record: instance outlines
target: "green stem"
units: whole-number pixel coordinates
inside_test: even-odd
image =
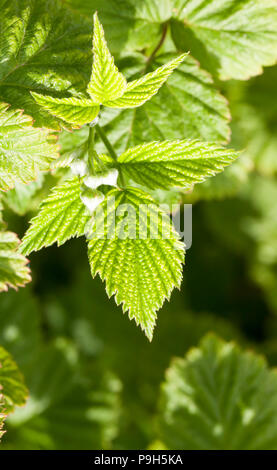
[[[105,133],[101,127],[97,124],[96,123],[95,128],[99,136],[103,142],[114,161],[117,161],[118,158],[116,153],[112,145],[108,139]]]
[[[163,26],[162,36],[161,37],[159,42],[155,48],[152,53],[148,58],[146,64],[146,70],[147,70],[149,66],[162,46],[166,38],[167,33],[168,29],[168,23],[166,22]]]
[[[113,160],[117,163],[118,157],[112,145],[106,135],[103,129],[97,124],[95,127],[96,131],[103,142]],[[126,187],[126,184],[124,176],[122,172],[121,168],[118,168],[119,174],[119,178],[120,184],[122,188]]]

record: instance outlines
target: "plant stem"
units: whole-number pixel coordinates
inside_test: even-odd
[[[118,158],[116,153],[112,145],[108,139],[105,133],[101,127],[97,124],[95,127],[96,130],[99,136],[103,142],[114,161],[117,161]]]
[[[97,124],[95,127],[96,131],[103,142],[113,160],[117,163],[118,157],[113,147],[102,128]],[[120,183],[123,188],[127,185],[126,184],[124,176],[120,168],[118,168],[119,174]]]
[[[168,28],[168,23],[166,22],[163,27],[162,35],[159,42],[152,53],[147,60],[146,66],[146,70],[155,57],[157,53],[162,46],[165,40],[167,34]]]

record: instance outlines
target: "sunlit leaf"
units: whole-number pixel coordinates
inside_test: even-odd
[[[82,98],[56,98],[39,94],[33,92],[32,95],[37,103],[52,114],[52,115],[57,117],[68,123],[79,126],[92,122],[96,118],[98,114],[100,109],[97,104],[93,105],[92,101],[88,99]]]
[[[87,90],[93,101],[100,104],[104,103],[112,99],[116,99],[123,95],[127,85],[126,79],[124,77],[118,70],[114,63],[114,59],[109,51],[104,35],[104,30],[98,19],[97,12],[94,16],[93,54],[93,66],[91,78]]]
[[[87,226],[90,220],[90,215],[86,207],[81,200],[81,185],[78,178],[74,178],[54,188],[48,197],[42,202],[38,215],[31,220],[31,225],[24,237],[20,249],[22,253],[29,254],[30,252],[39,250],[43,247],[49,246],[56,242],[61,245],[70,238],[84,235]]]
[[[122,154],[118,160],[120,166],[128,177],[135,182],[152,189],[157,188],[168,188],[173,186],[190,187],[195,183],[199,183],[221,171],[228,165],[237,158],[238,154],[234,151],[219,148],[215,145],[197,141],[183,140],[185,141],[174,141],[154,142],[131,148]]]
[[[89,258],[92,275],[99,274],[102,280],[106,280],[106,289],[109,296],[115,295],[116,304],[121,304],[124,312],[128,311],[130,319],[134,318],[151,340],[156,320],[156,313],[162,306],[166,298],[168,299],[174,287],[179,287],[182,276],[182,263],[184,259],[184,247],[170,222],[170,218],[156,206],[153,199],[142,191],[130,188],[125,191],[112,190],[103,204],[99,206],[95,214],[95,225],[88,246]],[[114,231],[112,211],[116,210]],[[127,221],[124,216],[127,210]]]
[[[21,111],[15,111],[9,110],[6,104],[0,104],[0,190],[6,190],[12,188],[16,182],[26,183],[36,179],[40,170],[49,170],[51,162],[58,157],[58,147],[56,143],[56,138],[51,136],[47,130],[32,128],[32,119],[28,116],[24,115]]]
[[[239,79],[247,79],[262,72],[262,67],[275,64],[277,57],[277,5],[275,0],[230,0],[226,1],[216,0],[207,1],[203,0],[175,0],[175,15],[177,20],[172,22],[172,35],[178,49],[189,50],[204,66],[220,76],[224,80],[232,78]]]

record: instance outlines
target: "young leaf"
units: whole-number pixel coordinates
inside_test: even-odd
[[[22,376],[16,364],[13,360],[11,356],[4,348],[0,346],[0,390],[3,398],[5,413],[9,413],[13,411],[15,406],[21,406],[25,404],[28,393]]]
[[[96,104],[94,105],[92,101],[88,99],[71,97],[69,98],[56,98],[49,96],[42,95],[34,92],[33,91],[32,95],[37,103],[53,115],[61,119],[66,122],[74,125],[81,126],[85,124],[90,123],[96,118],[100,110],[99,106]]]
[[[89,23],[83,20],[76,13],[72,14],[59,0],[42,0],[38,2],[33,0],[13,0],[9,2],[0,0],[1,15],[0,20],[1,39],[0,44],[0,96],[2,101],[9,103],[16,109],[21,108],[35,119],[36,125],[55,129],[60,129],[60,121],[37,105],[29,92],[32,91],[49,95],[59,92],[59,96],[71,94],[76,95],[81,92],[85,92],[87,81],[91,68],[91,55],[90,46],[91,28]]]
[[[44,170],[49,170],[51,162],[58,157],[58,147],[56,143],[56,138],[49,133],[49,131],[42,129],[37,129],[32,127],[32,119],[28,116],[24,115],[21,111],[15,111],[9,110],[7,105],[0,103],[0,190],[7,190],[13,187],[16,182],[26,183],[36,179],[39,171]]]
[[[102,112],[101,118],[106,132],[118,152],[122,152],[131,146],[138,145],[149,141],[170,139],[171,140],[182,138],[199,139],[214,142],[225,143],[229,140],[230,132],[229,124],[230,114],[227,101],[214,86],[211,76],[199,67],[198,63],[189,55],[185,60],[174,72],[154,97],[140,108],[118,110],[105,108]],[[142,72],[145,66],[145,58],[140,54],[134,54],[119,63],[120,68],[128,77],[128,66],[131,70],[131,77]],[[151,67],[161,67],[177,55],[169,53],[157,57]]]
[[[167,447],[171,449],[208,450],[262,450],[277,449],[277,374],[275,370],[270,370],[263,358],[252,353],[242,351],[233,343],[226,343],[214,336],[208,335],[201,342],[198,348],[191,349],[184,359],[179,358],[174,359],[167,373],[166,381],[162,389],[161,412],[160,410],[162,438]]]
[[[235,159],[238,157],[238,153],[228,149],[222,149],[213,144],[197,141],[183,140],[185,141],[173,141],[155,142],[146,144],[129,149],[119,157],[118,162],[123,171],[129,178],[138,183],[152,189],[159,188],[169,188],[173,186],[190,187],[195,183],[199,183],[221,171]]]
[[[23,256],[17,252],[17,249],[19,244],[19,240],[16,234],[11,232],[0,231],[0,292],[5,291],[10,287],[17,288],[17,286],[23,286],[27,283],[31,281],[30,271],[27,266],[28,260]]]
[[[69,238],[82,236],[85,232],[91,217],[86,207],[81,200],[81,185],[78,178],[74,178],[53,189],[49,197],[42,202],[38,215],[32,219],[30,228],[27,231],[23,239],[19,250],[26,255],[33,251],[37,251],[44,247],[49,246],[56,242],[59,246],[66,242]]]
[[[175,9],[177,21],[173,21],[171,27],[173,38],[179,50],[190,50],[197,59],[224,80],[232,78],[243,80],[262,73],[262,66],[273,65],[277,59],[277,5],[275,0],[230,0],[226,2],[219,0],[205,1],[207,0],[191,0],[185,1],[177,0]]]
[[[118,98],[123,95],[127,85],[126,79],[124,77],[118,70],[114,63],[114,59],[110,53],[105,40],[103,28],[98,19],[97,12],[94,16],[93,54],[94,56],[93,66],[91,78],[87,88],[87,91],[95,103],[101,104],[114,99]]]
[[[117,108],[129,108],[141,106],[147,101],[151,99],[153,95],[155,95],[175,69],[181,64],[187,55],[188,54],[183,54],[168,63],[160,67],[153,72],[146,74],[140,79],[129,82],[123,95],[115,100],[109,101],[104,104],[107,106]]]
[[[99,274],[102,280],[106,280],[106,288],[109,296],[115,295],[116,304],[122,304],[124,312],[129,311],[129,317],[138,323],[151,341],[156,320],[156,313],[162,306],[166,298],[168,299],[174,287],[180,287],[182,275],[182,264],[184,260],[184,247],[170,222],[170,218],[156,206],[152,198],[141,190],[129,188],[123,191],[114,189],[110,191],[104,203],[96,210],[94,231],[88,245],[88,252],[92,275]],[[127,221],[124,216],[127,210]],[[117,215],[112,216],[114,210]]]

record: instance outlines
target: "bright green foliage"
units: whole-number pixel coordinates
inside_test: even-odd
[[[177,21],[172,21],[172,32],[173,38],[178,48],[188,50],[211,70],[225,80],[230,78],[247,79],[262,72],[262,66],[273,65],[277,59],[277,5],[275,0],[212,0],[208,2],[204,0],[173,0],[175,8],[175,14]]]
[[[25,404],[28,393],[22,376],[16,364],[9,353],[2,347],[0,346],[0,415],[0,435],[1,433],[1,414],[3,413],[8,414],[14,411],[15,406],[21,406]]]
[[[7,105],[0,103],[0,190],[6,190],[12,188],[16,182],[26,183],[33,180],[37,177],[40,170],[48,170],[52,161],[58,156],[58,148],[55,137],[52,137],[47,130],[32,128],[32,119],[28,116],[24,115],[21,111],[15,111],[9,110]]]
[[[172,73],[183,61],[188,54],[182,54],[166,64],[158,68],[153,72],[146,74],[142,78],[129,82],[125,91],[121,97],[106,103],[106,106],[117,108],[128,108],[137,107],[142,105],[158,92],[158,91]]]
[[[209,335],[203,339],[198,348],[191,349],[184,359],[174,359],[167,373],[166,380],[162,390],[161,416],[162,424],[162,438],[169,449],[201,449],[205,450],[218,449],[268,450],[277,448],[277,374],[275,370],[269,370],[264,359],[249,352],[243,352],[233,343],[226,343],[213,336]]]
[[[131,203],[131,215],[128,228],[133,234],[122,237],[121,231],[124,227],[123,213],[116,222],[116,233],[111,238],[105,226],[98,231],[98,227],[89,245],[89,255],[93,275],[99,273],[101,278],[106,280],[108,296],[115,294],[117,304],[123,304],[123,311],[129,311],[130,319],[134,318],[151,340],[157,312],[174,287],[180,285],[183,250],[169,218],[154,205],[151,210],[156,219],[153,223],[157,236],[141,236],[139,218],[141,204],[154,202],[147,194],[132,190],[111,192],[105,201],[106,190],[102,186],[118,186],[123,190],[128,179],[151,190],[157,188],[165,189],[178,186],[186,189],[221,171],[238,156],[234,151],[221,149],[214,144],[208,144],[189,140],[154,142],[129,149],[118,157],[99,124],[90,128],[88,140],[77,146],[71,153],[63,155],[59,167],[71,166],[72,172],[83,178],[81,191],[80,181],[76,179],[54,190],[51,196],[42,204],[40,213],[33,221],[23,240],[21,251],[26,254],[52,244],[56,241],[60,244],[73,236],[88,235],[89,213],[94,213],[98,206],[104,201],[96,212],[96,223],[105,221],[106,213],[102,211],[114,196],[118,205]],[[92,100],[84,99],[83,104],[86,109],[91,106],[93,115],[81,110],[82,98],[55,98],[34,94],[34,98],[51,113],[75,125],[80,125],[92,121],[98,113],[100,103],[112,108],[139,107],[155,95],[176,68],[183,62],[186,55],[169,54],[170,61],[162,64],[154,71],[128,83],[115,65],[104,38],[104,31],[95,12],[94,19],[93,54],[94,58],[91,78],[87,90]],[[193,92],[197,97],[199,86],[203,95],[203,102],[195,108],[197,112],[192,126],[199,134],[205,126],[199,116],[203,114],[206,122],[210,116],[218,140],[226,140],[228,136],[228,111],[225,100],[210,88],[211,79],[200,71],[193,58],[182,74],[194,76],[191,89],[188,81],[188,108],[194,101]],[[119,123],[130,144],[134,133],[137,137],[140,132],[136,132],[136,124],[150,132],[153,128],[159,132],[159,120],[153,116],[153,126],[146,127],[143,118],[131,115],[131,129],[127,134],[124,119]],[[99,155],[95,146],[95,129],[111,156]],[[176,114],[173,106],[164,116],[157,107],[163,119],[163,127]],[[179,99],[179,85],[175,85],[174,95],[183,107],[183,95]],[[143,66],[143,71],[151,69],[155,53]],[[169,236],[163,237],[162,231],[166,228]],[[148,220],[143,222],[145,228],[149,229]],[[106,171],[112,165],[112,171]],[[204,108],[210,109],[206,114]]]
[[[230,135],[229,123],[230,117],[227,101],[214,87],[211,76],[200,68],[198,63],[191,56],[187,56],[184,62],[177,68],[157,94],[141,108],[123,110],[119,113],[115,110],[103,110],[102,117],[106,131],[117,150],[122,152],[132,146],[155,140],[186,138],[199,139],[215,142],[226,143]],[[130,65],[132,74],[140,74],[145,66],[144,56],[137,54],[124,59],[121,66],[126,68],[126,74],[128,70]],[[153,61],[152,68],[161,67],[172,60],[177,55],[171,53],[158,56]]]
[[[18,286],[23,286],[27,283],[31,281],[30,271],[27,266],[28,260],[23,256],[17,252],[19,240],[16,234],[11,232],[4,231],[0,231],[0,292],[5,291],[10,287],[15,288]]]
[[[57,96],[63,97],[80,94],[80,89],[85,92],[90,66],[90,35],[91,27],[78,17],[78,14],[71,14],[62,4],[59,0],[14,0],[10,2],[0,0],[0,8],[1,12],[0,25],[1,36],[0,43],[0,100],[12,104],[16,109],[21,108],[35,119],[36,125],[56,129],[60,127],[60,121],[38,106],[30,94],[31,91]]]
[[[160,188],[166,189],[173,186],[190,187],[195,183],[201,182],[220,171],[237,157],[239,154],[231,150],[221,149],[213,144],[204,143],[199,141],[186,141],[174,141],[154,142],[129,149],[119,157],[118,162],[130,179],[151,189]]]
[[[35,93],[31,93],[37,103],[51,113],[52,115],[57,117],[68,123],[79,126],[92,122],[96,118],[98,114],[100,109],[98,105],[93,105],[92,101],[88,99],[84,98],[77,98],[73,97],[67,98],[56,98]]]
[[[109,51],[105,40],[103,27],[99,22],[97,15],[95,12],[94,17],[93,55],[94,59],[93,64],[92,75],[87,90],[94,102],[101,104],[107,101],[116,99],[123,95],[127,85],[126,79],[124,77],[118,70],[114,63],[114,59],[111,55]]]
[[[140,79],[132,81],[128,84],[125,78],[118,70],[114,63],[114,59],[110,53],[105,40],[103,27],[99,22],[96,12],[94,18],[93,57],[93,67],[90,81],[87,88],[87,92],[90,96],[91,100],[84,98],[55,98],[34,93],[32,95],[38,104],[39,104],[52,114],[61,119],[76,126],[92,122],[98,116],[100,103],[113,108],[129,108],[141,106],[160,90],[159,89],[178,65],[182,63],[187,54],[184,54],[172,60],[168,63],[160,67],[153,72],[146,75]]]
[[[102,280],[106,280],[106,289],[109,296],[115,295],[116,304],[122,304],[124,312],[129,311],[129,318],[135,320],[145,332],[149,339],[152,339],[156,318],[156,312],[169,297],[174,287],[180,287],[182,275],[182,264],[184,260],[184,248],[167,215],[156,206],[152,198],[142,191],[130,188],[124,191],[112,190],[105,201],[97,210],[95,216],[94,238],[89,241],[88,249],[92,275],[99,274]],[[115,221],[110,212],[118,209],[119,204],[121,208],[116,212]]]
[[[84,235],[88,224],[90,220],[90,215],[86,207],[81,200],[81,185],[78,178],[69,180],[53,189],[49,197],[42,202],[39,214],[32,220],[31,225],[24,237],[20,248],[22,253],[29,254],[30,252],[39,250],[43,247],[49,246],[56,242],[59,246],[72,237]]]

